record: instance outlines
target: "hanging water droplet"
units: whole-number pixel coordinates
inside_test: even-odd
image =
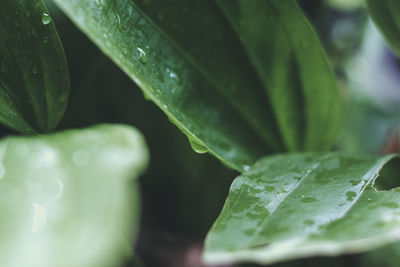
[[[44,37],[43,38],[43,43],[47,44],[48,42],[48,37],[46,36]]]
[[[250,169],[250,166],[248,165],[244,165],[243,168],[244,171],[246,171]]]
[[[146,53],[142,48],[138,47],[137,49],[139,52],[139,59],[142,63],[146,64],[144,63],[147,63],[148,58]]]
[[[48,25],[51,21],[51,16],[50,18],[49,14],[45,13],[43,13],[41,19],[43,25]]]
[[[201,144],[197,141],[191,138],[189,138],[189,141],[192,148],[195,152],[202,154],[208,152],[208,150],[205,146]]]

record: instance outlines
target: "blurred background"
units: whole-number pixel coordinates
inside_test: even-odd
[[[197,267],[205,266],[201,260],[202,241],[222,208],[232,181],[238,174],[234,171],[229,169],[208,154],[197,154],[191,148],[187,139],[152,102],[146,100],[138,87],[106,57],[62,14],[50,2],[46,1],[55,22],[64,46],[70,71],[71,81],[71,93],[69,107],[58,129],[86,127],[98,123],[122,123],[134,125],[144,134],[150,149],[151,162],[147,172],[140,178],[142,197],[141,233],[137,243],[134,258],[122,265],[128,267],[152,266]],[[384,40],[369,19],[362,0],[303,0],[299,3],[317,31],[331,61],[336,74],[340,89],[346,103],[345,122],[336,148],[346,151],[372,153],[388,153],[400,151],[400,61],[392,55],[385,44]],[[283,263],[274,266],[396,266],[400,260],[400,245],[395,244],[369,253],[331,258],[314,258]],[[2,128],[2,135],[17,134],[7,129]]]

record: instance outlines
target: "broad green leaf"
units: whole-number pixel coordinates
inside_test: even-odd
[[[169,1],[132,1],[74,0],[68,1],[54,0],[63,11],[111,58],[141,87],[147,98],[152,99],[189,138],[194,149],[199,152],[208,151],[230,166],[240,171],[244,170],[262,156],[272,152],[302,149],[283,140],[280,132],[287,129],[278,125],[277,112],[299,113],[296,106],[290,106],[274,111],[270,101],[270,94],[255,71],[242,44],[218,5],[212,1],[187,1],[183,0]],[[316,150],[324,149],[333,143],[329,141],[315,146]],[[324,89],[331,90],[331,83],[321,88],[315,95],[325,94]],[[258,36],[263,40],[269,38],[268,33]],[[325,119],[324,124],[332,118],[324,113]],[[303,124],[296,121],[292,123],[301,128]],[[336,125],[336,121],[332,120],[332,125]],[[324,100],[317,105],[325,104]],[[268,67],[275,66],[273,62]],[[336,114],[334,108],[331,114]],[[321,110],[316,108],[317,114]],[[325,73],[320,75],[325,78]]]
[[[78,266],[118,266],[124,258],[131,256],[132,250],[131,243],[135,237],[138,224],[138,193],[135,178],[143,171],[148,159],[147,150],[141,135],[131,127],[119,125],[102,125],[82,130],[71,130],[57,134],[34,137],[10,137],[0,141],[0,223],[0,251],[1,265],[13,267],[28,266],[32,267],[55,266],[63,267]]]
[[[269,97],[283,137],[290,151],[308,150],[309,151],[328,150],[336,140],[341,120],[341,101],[334,77],[325,54],[315,33],[294,0],[279,1],[263,0],[217,0],[218,3],[232,24],[245,48],[264,86],[266,93]]]
[[[245,173],[233,182],[228,198],[221,214],[213,226],[207,237],[205,247],[205,259],[211,263],[246,261],[262,263],[268,263],[316,255],[334,255],[345,253],[365,251],[400,239],[400,190],[377,191],[374,184],[380,170],[393,156],[364,156],[335,153],[324,154],[318,153],[302,153],[271,156],[261,159]],[[398,175],[398,169],[393,176]]]
[[[400,56],[400,1],[396,0],[366,0],[368,10],[373,20],[380,29],[388,42],[394,53]]]
[[[41,0],[3,0],[0,5],[0,122],[14,129],[24,133],[45,132],[54,129],[63,115],[67,104],[69,91],[69,75],[64,52],[53,22],[45,6]]]

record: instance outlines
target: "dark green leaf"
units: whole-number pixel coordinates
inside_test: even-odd
[[[373,20],[380,29],[394,52],[396,54],[400,57],[400,1],[396,0],[366,0],[368,10]]]
[[[112,59],[139,85],[149,99],[153,100],[188,137],[196,151],[201,152],[209,151],[224,162],[241,172],[261,156],[271,152],[302,149],[300,144],[293,144],[285,135],[285,143],[279,131],[289,131],[289,124],[277,126],[283,120],[275,114],[277,113],[300,114],[296,109],[304,107],[286,105],[284,108],[273,110],[278,103],[271,105],[269,89],[264,86],[254,69],[242,44],[218,5],[212,1],[127,1],[77,0],[69,1],[55,0],[59,7]],[[318,84],[319,91],[315,93],[315,97],[324,96],[318,106],[333,107],[328,115],[322,108],[315,108],[317,116],[308,116],[306,122],[301,118],[294,117],[294,127],[300,131],[304,123],[311,124],[304,129],[314,128],[324,117],[324,124],[320,127],[325,127],[327,120],[331,122],[336,133],[336,105],[326,105],[325,99],[331,97],[332,84],[331,75],[325,63],[320,74],[321,80],[328,80],[327,84]],[[305,147],[323,151],[332,144],[332,131],[328,130],[315,137],[316,145],[305,145]],[[271,63],[258,67],[262,71],[276,64],[279,69],[290,74],[286,77],[292,78],[292,70],[286,70],[291,64],[276,62],[274,58]],[[311,50],[317,46],[317,57],[322,56],[317,40],[311,31],[312,37],[306,40],[311,43]],[[268,32],[257,33],[262,40],[269,39]],[[312,131],[306,130],[307,140],[316,134]],[[282,90],[295,84],[291,83],[279,85]],[[289,104],[298,96],[287,95]],[[305,105],[314,105],[316,101],[308,101]],[[330,101],[337,102],[336,93]],[[301,12],[296,8],[297,16],[301,16]],[[258,20],[267,17],[260,14]],[[286,99],[286,94],[280,94],[282,98]],[[303,17],[297,19],[306,23]],[[324,135],[329,138],[318,138]],[[320,65],[314,68],[322,69]],[[282,39],[287,43],[289,39]],[[314,90],[315,86],[309,89]]]
[[[45,266],[58,266],[62,267],[79,266],[119,266],[122,260],[131,255],[132,251],[131,243],[137,230],[138,204],[139,198],[134,179],[142,172],[147,163],[148,153],[142,137],[133,127],[123,126],[100,125],[84,130],[72,130],[52,135],[33,137],[11,137],[0,141],[0,228],[0,251],[1,265],[12,267],[30,266],[34,267]]]
[[[334,77],[325,54],[315,33],[294,0],[279,1],[253,0],[217,0],[220,6],[232,24],[245,48],[264,86],[266,93],[269,97],[283,137],[289,151],[310,150],[314,151],[327,150],[334,144],[341,121],[341,102]]]
[[[69,79],[67,66],[63,49],[51,18],[45,6],[41,0],[3,0],[0,5],[0,122],[23,133],[44,132],[54,129],[63,115],[67,104],[69,91]]]
[[[311,153],[272,156],[261,159],[245,173],[233,182],[228,198],[221,214],[206,238],[205,259],[211,263],[222,262],[249,261],[263,263],[267,263],[315,255],[336,255],[342,253],[358,252],[372,249],[384,244],[390,243],[400,238],[400,192],[396,189],[388,191],[377,191],[373,186],[381,167],[394,156],[360,156],[335,153],[325,154]]]

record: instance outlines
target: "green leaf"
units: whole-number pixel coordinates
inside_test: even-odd
[[[131,127],[119,125],[102,125],[82,130],[71,130],[57,134],[32,137],[10,137],[0,141],[0,228],[0,256],[2,265],[11,267],[30,266],[34,267],[45,266],[117,266],[124,259],[132,254],[131,240],[136,234],[138,223],[138,204],[139,198],[135,178],[143,171],[148,159],[147,150],[141,135]]]
[[[53,22],[45,6],[41,0],[24,0],[20,1],[10,0],[4,0],[0,8],[0,122],[14,129],[24,133],[45,132],[54,129],[63,115],[67,104],[69,91],[69,75],[64,52]]]
[[[279,155],[263,158],[233,182],[228,198],[222,212],[207,236],[204,255],[207,262],[214,263],[245,261],[263,263],[268,263],[316,255],[332,255],[369,250],[400,239],[400,190],[376,191],[374,183],[382,166],[394,156],[365,156],[336,153],[323,154],[317,153]]]
[[[368,10],[370,15],[375,23],[383,33],[386,39],[394,53],[400,56],[400,2],[397,0],[366,0]]]
[[[319,151],[328,150],[335,142],[341,122],[341,100],[332,71],[317,36],[309,23],[304,16],[294,0],[281,1],[259,0],[217,0],[218,3],[234,27],[250,58],[264,86],[266,93],[269,97],[283,137],[289,151]]]
[[[276,113],[287,112],[298,115],[297,106],[287,106],[273,111],[277,104],[271,105],[269,89],[254,70],[247,52],[218,5],[212,1],[187,1],[183,0],[169,1],[154,0],[150,1],[133,1],[73,0],[69,1],[53,0],[74,22],[84,32],[133,80],[139,85],[148,99],[153,100],[188,137],[196,151],[203,152],[208,151],[230,166],[240,171],[244,170],[262,156],[272,152],[301,149],[300,145],[289,143],[288,138],[282,138],[281,131],[286,131],[291,127],[279,125],[281,118],[277,118]],[[325,111],[318,107],[326,104],[324,96],[315,109],[325,119],[323,126],[332,119],[332,128],[336,127],[336,108],[327,117]],[[319,135],[315,146],[309,146],[316,150],[324,150],[332,144],[331,136],[322,145],[320,135],[332,135],[328,132]],[[319,86],[316,97],[322,95],[331,96],[324,90],[332,90],[330,75],[326,86]],[[267,67],[269,72],[277,63],[280,70],[292,65],[274,61],[256,69]],[[257,33],[262,40],[269,39],[268,32],[263,31]],[[293,122],[300,129],[304,124],[302,120]],[[298,96],[287,95],[289,104]],[[320,76],[325,78],[325,64]],[[318,42],[314,36],[308,42]],[[260,13],[259,19],[267,18]],[[314,125],[314,122],[306,121],[307,124]],[[278,89],[286,89],[285,84]],[[289,83],[290,88],[296,83]],[[337,98],[329,100],[335,102]]]

